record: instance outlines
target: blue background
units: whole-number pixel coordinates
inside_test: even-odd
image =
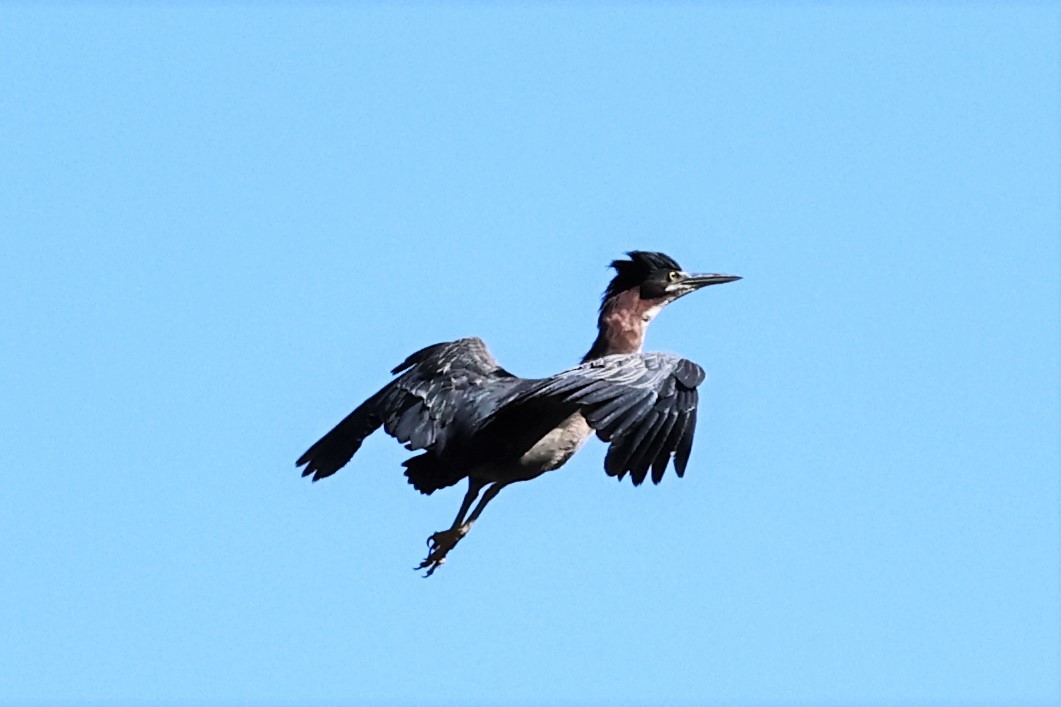
[[[0,637],[0,700],[515,702],[1051,702],[1059,698],[1059,10],[1053,5],[650,5],[596,3],[579,6],[476,4],[454,6],[8,5],[0,9],[0,333]],[[698,293],[663,312],[649,333],[648,348],[681,352],[710,371],[688,476],[637,489],[603,475],[603,445],[594,441],[562,471],[504,491],[438,574],[426,581],[414,574],[428,534],[450,524],[462,489],[419,497],[400,475],[403,450],[386,436],[371,437],[349,468],[317,485],[298,478],[293,459],[387,378],[387,370],[423,344],[478,334],[507,368],[530,377],[569,367],[589,348],[608,261],[631,248],[665,250],[690,270],[740,273],[744,281]]]

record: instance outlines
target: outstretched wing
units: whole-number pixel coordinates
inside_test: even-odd
[[[427,347],[411,355],[391,371],[399,376],[362,404],[305,452],[295,464],[305,466],[301,475],[313,477],[313,481],[332,475],[350,460],[365,438],[381,426],[410,450],[427,449],[441,455],[449,443],[474,423],[470,416],[484,413],[483,406],[475,404],[480,397],[490,397],[500,382],[518,380],[500,366],[479,338],[466,338]]]
[[[695,363],[671,354],[644,353],[605,356],[543,380],[520,396],[520,400],[549,399],[577,406],[600,439],[611,443],[605,461],[605,472],[621,479],[629,472],[634,485],[641,485],[651,468],[653,483],[659,483],[671,458],[678,477],[684,476],[692,446],[698,400],[697,386],[706,378],[703,369]]]

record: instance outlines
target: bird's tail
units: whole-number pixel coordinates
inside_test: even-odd
[[[428,495],[439,489],[451,486],[460,481],[465,475],[445,465],[431,451],[407,459],[403,464],[406,468],[405,475],[412,486],[423,494]]]
[[[302,471],[303,478],[312,475],[313,482],[331,475],[347,464],[354,454],[360,447],[364,439],[381,426],[383,421],[380,410],[380,402],[382,390],[357,408],[314,444],[297,460],[296,466],[306,466]]]

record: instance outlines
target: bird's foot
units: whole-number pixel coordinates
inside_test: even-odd
[[[431,576],[437,568],[445,563],[447,553],[454,548],[459,541],[468,533],[471,527],[472,523],[466,523],[460,526],[443,531],[436,532],[429,537],[427,543],[429,550],[429,556],[415,569],[420,570],[427,569],[425,577]]]

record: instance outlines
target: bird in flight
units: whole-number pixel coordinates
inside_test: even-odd
[[[701,366],[673,354],[641,352],[647,327],[664,306],[703,287],[741,280],[735,275],[686,273],[673,258],[658,252],[630,251],[627,259],[611,262],[616,273],[604,293],[599,312],[597,337],[580,365],[544,379],[527,379],[516,376],[501,367],[478,337],[434,344],[415,352],[391,371],[396,377],[364,402],[307,450],[295,464],[315,482],[333,474],[347,464],[366,438],[380,427],[417,454],[403,463],[409,483],[424,495],[468,480],[468,488],[452,526],[428,537],[428,555],[417,568],[429,576],[445,562],[449,552],[464,538],[490,501],[508,484],[533,479],[566,463],[592,433],[610,445],[603,464],[607,474],[621,480],[628,474],[636,487],[649,477],[658,484],[670,463],[679,477],[684,475],[692,446],[698,399],[697,386],[706,378]]]

